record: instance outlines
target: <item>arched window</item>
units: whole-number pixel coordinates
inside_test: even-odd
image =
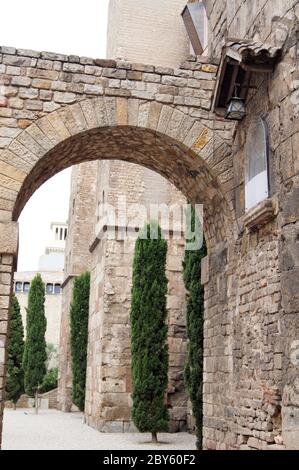
[[[256,117],[251,123],[249,127],[245,148],[245,154],[246,160],[245,165],[245,208],[246,210],[250,209],[269,196],[268,158],[268,135],[266,123],[264,121],[261,117]]]

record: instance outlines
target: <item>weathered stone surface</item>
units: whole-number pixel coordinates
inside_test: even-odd
[[[4,254],[11,254],[15,255],[17,254],[18,244],[18,224],[14,222],[6,223],[1,223],[0,221],[0,241],[1,253]],[[1,273],[1,269],[0,267],[0,271]]]
[[[58,103],[67,104],[74,103],[76,100],[77,99],[75,94],[73,93],[67,93],[58,92],[58,91],[54,93],[54,101]]]
[[[179,70],[119,61],[103,61],[46,53],[33,53],[2,47],[0,57],[0,73],[4,75],[6,95],[1,98],[0,118],[10,119],[1,123],[0,150],[0,220],[16,220],[21,209],[40,182],[66,166],[95,158],[120,158],[155,169],[179,187],[192,202],[204,202],[204,222],[210,263],[205,295],[204,442],[206,448],[228,449],[245,448],[261,449],[280,444],[274,440],[283,435],[291,442],[296,422],[290,424],[291,413],[296,407],[296,366],[293,354],[298,335],[298,261],[297,250],[298,198],[298,166],[297,137],[298,95],[295,42],[295,10],[290,2],[266,2],[260,14],[244,0],[238,8],[217,0],[206,2],[211,32],[210,43],[214,59],[190,57]],[[258,72],[254,75],[246,107],[247,117],[232,130],[223,119],[212,114],[210,107],[223,36],[257,38],[280,45],[287,30],[280,17],[288,22],[288,34],[279,66],[267,80],[260,80]],[[269,126],[271,153],[269,160],[271,178],[270,193],[276,209],[275,217],[248,233],[243,230],[244,202],[244,146],[250,119],[258,114],[265,115]],[[109,303],[119,294],[122,302],[113,304],[116,322],[111,343],[106,344],[101,359],[116,367],[121,359],[129,369],[128,336],[127,311],[131,294],[119,269],[112,274],[117,281],[106,284],[102,298]],[[117,394],[105,392],[105,412],[112,423],[116,423],[115,414],[129,409],[130,377],[126,368],[127,381],[119,381],[117,386],[127,394],[117,410],[108,410],[117,399]],[[175,278],[173,290],[169,296],[172,311],[170,328],[173,350],[183,351],[178,338],[183,338],[184,325],[177,319],[178,301],[174,296],[178,285]],[[0,259],[1,311],[7,312],[9,301],[6,293],[12,266]],[[0,222],[0,252],[16,253],[16,239],[9,236],[8,224]],[[92,414],[92,403],[100,403],[99,384],[88,370],[93,395],[87,403],[87,414]],[[99,334],[93,338],[94,348],[107,333],[98,322],[100,318],[93,318],[95,329]],[[119,268],[119,252],[116,246],[114,252],[109,252],[109,269]],[[104,302],[96,305],[108,327],[112,322]],[[170,366],[182,370],[182,359],[179,353],[173,353]],[[116,385],[113,378],[102,387],[109,391]],[[100,270],[95,270],[95,281],[101,287]],[[125,251],[122,262],[130,264],[130,255]],[[69,372],[67,368],[65,390],[69,393]],[[231,144],[236,151],[232,157],[241,163],[232,163]],[[116,332],[122,333],[121,342],[116,339]],[[94,425],[102,427],[103,423],[95,420]],[[0,363],[0,376],[5,373]],[[175,381],[181,388],[181,378]],[[96,358],[100,351],[93,349]],[[182,407],[176,403],[177,412]]]

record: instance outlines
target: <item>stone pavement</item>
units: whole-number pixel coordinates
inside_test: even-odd
[[[83,413],[64,413],[54,410],[41,410],[37,417],[32,409],[19,409],[15,411],[10,409],[5,409],[4,415],[3,432],[3,450],[133,450],[137,449],[152,450],[195,450],[195,436],[186,433],[166,434],[159,434],[161,442],[155,446],[150,443],[151,438],[149,434],[137,434],[133,433],[127,434],[105,433],[101,433],[89,427],[83,423]]]

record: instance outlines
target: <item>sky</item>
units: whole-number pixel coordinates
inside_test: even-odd
[[[40,51],[46,51],[99,58],[104,58],[106,53],[107,16],[109,0],[52,0],[48,2],[43,2],[39,0],[11,0],[7,2],[1,2],[0,13],[1,17],[0,38],[0,45]],[[37,271],[39,257],[43,254],[51,239],[50,225],[52,221],[61,222],[67,221],[70,186],[70,178],[71,170],[67,169],[50,179],[36,191],[26,205],[19,218],[20,232],[18,271]]]

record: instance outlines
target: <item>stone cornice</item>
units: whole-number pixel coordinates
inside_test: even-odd
[[[117,233],[127,233],[136,234],[137,239],[137,234],[140,230],[140,227],[130,226],[124,226],[109,224],[104,224],[101,228],[94,240],[91,244],[89,248],[90,254],[94,251],[100,242],[105,236],[108,233],[116,232]],[[162,233],[164,236],[168,234],[170,239],[178,235],[177,241],[184,240],[184,233],[179,230],[168,230],[162,228]],[[117,234],[114,240],[118,241],[122,241],[122,239],[117,237]]]

